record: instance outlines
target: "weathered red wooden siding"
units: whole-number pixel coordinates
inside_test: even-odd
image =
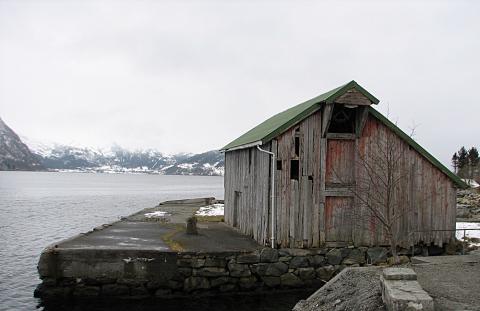
[[[277,244],[282,247],[316,247],[324,245],[342,245],[346,244],[367,245],[385,244],[386,240],[382,226],[369,217],[368,212],[348,190],[366,173],[356,163],[360,154],[368,159],[379,152],[376,148],[375,140],[390,135],[399,141],[401,155],[400,164],[408,174],[395,196],[402,206],[409,209],[409,213],[399,219],[397,228],[404,241],[408,241],[407,235],[414,230],[455,229],[456,197],[456,189],[450,179],[373,116],[369,116],[360,138],[339,140],[322,137],[322,109],[280,135],[270,143],[262,148],[276,152],[278,160],[282,162],[282,170],[275,171],[276,238]],[[269,244],[271,235],[269,188],[270,164],[268,156],[253,148],[226,152],[225,181],[225,218],[227,223],[232,224],[236,222],[240,231],[253,237],[262,244]],[[414,235],[414,242],[433,242],[439,246],[453,238],[453,233],[422,233]],[[290,175],[291,159],[298,159],[300,168],[298,180],[291,180]],[[234,221],[233,207],[235,199],[235,191],[240,194],[238,201],[238,218]],[[295,136],[300,137],[300,154],[295,156]],[[361,220],[345,216],[353,211],[361,216]],[[409,242],[403,242],[404,247]]]

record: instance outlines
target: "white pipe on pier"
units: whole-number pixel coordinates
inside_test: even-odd
[[[275,153],[260,148],[260,145],[257,145],[258,150],[265,153],[269,154],[271,157],[271,211],[271,247],[275,249],[275,231],[276,227],[275,218],[276,220],[275,213]]]

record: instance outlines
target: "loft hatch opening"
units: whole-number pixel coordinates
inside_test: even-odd
[[[328,132],[331,133],[355,133],[356,111],[356,107],[348,107],[344,105],[338,105],[334,105],[334,106]]]

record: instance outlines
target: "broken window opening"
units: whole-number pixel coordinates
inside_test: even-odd
[[[278,170],[282,170],[282,160],[277,160],[276,163],[276,169]]]
[[[300,137],[296,136],[295,139],[295,154],[298,158],[299,155],[300,147]]]
[[[329,133],[355,133],[355,129],[356,109],[354,108],[347,108],[343,105],[338,105],[338,104],[334,106],[329,128]]]
[[[299,160],[291,160],[290,171],[290,179],[297,180],[299,179]]]

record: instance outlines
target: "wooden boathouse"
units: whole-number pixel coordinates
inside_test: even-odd
[[[407,212],[395,217],[395,232],[399,234],[398,245],[405,246],[415,242],[440,246],[454,238],[453,231],[438,231],[455,229],[456,207],[456,189],[466,186],[460,179],[372,106],[380,101],[355,82],[355,80],[273,116],[222,148],[225,153],[225,222],[264,245],[269,245],[273,237],[273,247],[305,248],[355,245],[360,246],[386,245],[385,232],[357,193],[362,190],[367,199],[376,191],[375,187],[360,188],[360,180],[368,180],[367,171],[359,160],[374,162],[381,153],[376,142],[390,139],[396,143],[396,165],[401,171],[401,177],[390,198],[397,208]],[[359,214],[366,217],[352,217]]]

